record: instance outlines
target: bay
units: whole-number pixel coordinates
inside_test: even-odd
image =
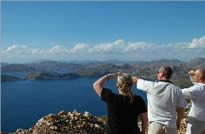
[[[65,80],[45,80],[41,81],[35,80],[29,80],[10,82],[1,82],[1,111],[2,131],[12,132],[16,131],[16,129],[20,128],[27,129],[31,127],[41,118],[51,113],[57,114],[59,112],[63,110],[70,111],[76,110],[83,113],[83,112],[87,111],[94,115],[99,116],[106,114],[106,106],[104,102],[102,102],[93,89],[92,85],[98,78],[79,78],[81,79]],[[115,85],[116,81],[111,79],[105,86],[109,88],[113,89],[114,92],[117,92]],[[135,93],[141,96],[146,100],[146,95],[142,92],[135,89],[136,84],[133,88]]]

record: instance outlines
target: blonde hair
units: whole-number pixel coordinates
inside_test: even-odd
[[[134,100],[134,95],[131,88],[132,88],[133,83],[131,75],[130,75],[126,73],[118,73],[117,81],[118,89],[124,94],[130,97],[130,102],[131,104]]]

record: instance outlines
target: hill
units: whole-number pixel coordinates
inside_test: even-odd
[[[66,80],[70,79],[79,78],[80,76],[76,74],[71,73],[67,73],[61,74],[54,72],[30,72],[29,74],[28,72],[25,76],[25,79],[30,80]]]
[[[41,61],[43,62],[28,64],[37,70],[44,71],[49,71],[53,72],[58,71],[64,71],[71,72],[71,71],[85,67],[85,66],[81,64],[69,63],[64,62],[52,61]]]
[[[201,67],[205,68],[205,58],[200,57],[196,57],[198,58],[195,58],[188,62],[187,64],[190,68],[194,68]]]
[[[34,71],[36,70],[32,67],[26,64],[3,64],[3,65],[1,69],[2,72],[29,72]]]
[[[1,80],[2,82],[7,81],[12,81],[25,80],[14,76],[8,75],[1,75]]]
[[[174,75],[173,73],[172,81],[177,85],[182,88],[183,88],[187,87],[191,85],[191,83],[187,74],[187,72],[191,69],[199,67],[205,67],[205,59],[201,57],[198,57],[188,62],[184,62],[177,60],[169,60],[165,59],[153,61],[142,61],[133,63],[133,62],[130,64],[122,62],[117,63],[93,62],[88,63],[84,64],[68,63],[64,62],[50,61],[45,61],[37,63],[27,64],[5,64],[2,68],[2,72],[13,72],[26,71],[30,73],[26,75],[26,79],[33,80],[40,80],[45,79],[49,80],[56,79],[66,79],[84,77],[95,77],[97,78],[105,74],[113,72],[126,72],[137,76],[141,78],[145,78],[156,79],[156,74],[160,66],[164,65],[168,65],[173,67]],[[72,74],[62,74],[55,73],[61,71],[68,72]],[[37,72],[42,72],[40,73],[33,73],[34,71]],[[47,73],[42,73],[45,72]]]

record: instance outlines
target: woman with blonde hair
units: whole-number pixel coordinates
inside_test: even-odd
[[[96,92],[107,105],[108,119],[107,123],[106,124],[106,133],[109,134],[144,134],[146,129],[147,129],[147,109],[144,101],[140,96],[134,95],[132,91],[132,87],[133,83],[132,78],[129,74],[125,73],[112,73],[104,76],[98,79],[93,85],[93,87]],[[111,89],[105,88],[104,87],[105,83],[111,78],[116,79],[116,86],[118,90],[118,94],[113,93]],[[141,133],[137,123],[138,119],[139,115],[140,116],[142,123],[142,130]]]

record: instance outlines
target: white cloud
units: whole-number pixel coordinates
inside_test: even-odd
[[[137,42],[135,43],[128,43],[126,47],[124,48],[123,52],[129,52],[136,51],[140,49],[149,49],[154,47],[154,45],[146,43],[147,42]]]
[[[198,39],[196,38],[195,37],[189,45],[189,48],[205,48],[205,36],[202,36],[202,37]]]
[[[53,55],[58,54],[67,53],[70,51],[68,49],[63,46],[59,45],[57,45],[55,46],[49,50],[49,54],[55,54]]]
[[[89,48],[89,45],[84,43],[80,43],[76,45],[70,50],[72,53],[76,53],[81,52],[82,53],[83,52],[87,52]]]
[[[27,46],[23,45],[13,45],[9,47],[4,51],[3,50],[3,54],[10,54],[8,53],[12,54],[10,53],[15,54],[25,54],[30,52],[30,50]]]
[[[125,43],[123,40],[119,40],[109,43],[105,43],[97,45],[96,45],[88,50],[89,53],[105,53],[118,52],[120,53],[125,46],[124,42]]]
[[[164,44],[155,44],[141,41],[135,42],[127,42],[123,40],[117,40],[112,42],[96,44],[94,45],[83,43],[79,43],[75,45],[71,48],[67,48],[66,46],[61,45],[57,45],[51,48],[44,49],[42,48],[30,48],[26,45],[11,45],[6,49],[2,51],[2,59],[4,62],[17,61],[28,61],[41,59],[70,60],[107,60],[111,59],[126,60],[149,60],[166,58],[170,59],[172,58],[184,60],[192,59],[192,58],[200,56],[205,57],[204,50],[205,52],[205,35],[200,38],[195,38],[190,42],[180,42]]]

